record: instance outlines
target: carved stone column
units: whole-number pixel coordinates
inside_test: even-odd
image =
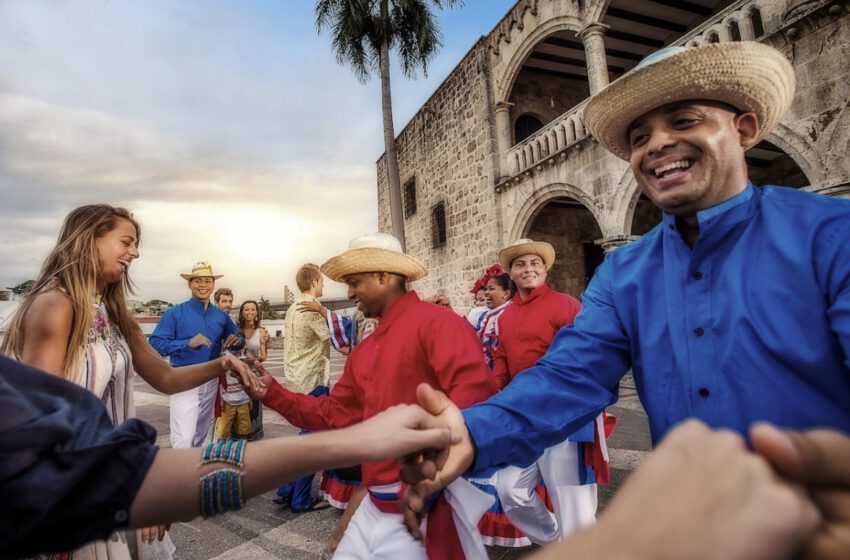
[[[512,146],[511,120],[510,111],[513,104],[506,102],[500,102],[495,105],[495,114],[497,133],[497,146],[499,157],[499,172],[500,180],[506,179],[516,173],[519,170],[510,169],[507,157],[507,152]]]
[[[583,27],[578,34],[584,45],[589,83],[590,95],[593,95],[605,87],[609,83],[609,79],[604,41],[604,35],[609,26],[596,22],[592,22]]]

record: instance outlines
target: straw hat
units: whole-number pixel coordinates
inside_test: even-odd
[[[366,272],[387,272],[402,275],[409,281],[415,281],[427,275],[427,268],[421,261],[403,252],[399,241],[392,235],[381,233],[374,233],[361,236],[352,240],[347,251],[325,262],[321,267],[321,271],[332,280],[342,282],[344,277],[348,275]]]
[[[552,245],[546,242],[537,242],[527,238],[523,238],[502,249],[499,253],[499,260],[501,264],[506,270],[510,269],[512,263],[517,257],[528,254],[534,254],[540,256],[543,260],[547,271],[551,269],[555,260],[555,251]]]
[[[180,276],[187,281],[197,277],[211,277],[214,279],[219,279],[224,275],[214,275],[213,273],[212,266],[206,262],[197,262],[193,267],[191,273],[187,274],[181,273]]]
[[[671,47],[660,50],[647,57],[631,71],[616,80],[590,99],[584,110],[583,119],[587,128],[600,143],[620,158],[628,160],[631,150],[627,135],[628,127],[640,116],[660,106],[677,101],[690,100],[709,100],[727,103],[744,112],[755,112],[760,128],[760,133],[754,144],[769,134],[791,105],[795,88],[794,69],[781,52],[767,45],[756,42],[730,42],[710,44],[698,47]]]

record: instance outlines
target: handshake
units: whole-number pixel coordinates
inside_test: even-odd
[[[850,559],[850,438],[832,430],[785,432],[766,424],[754,425],[750,433],[753,450],[748,449],[742,437],[729,431],[713,430],[692,419],[672,430],[618,492],[594,526],[570,537],[567,541],[542,551],[536,558],[651,559],[697,559],[750,560],[786,558]],[[395,407],[349,429],[347,436],[363,443],[361,450],[377,459],[401,455],[401,479],[410,485],[404,497],[403,512],[408,529],[417,539],[426,496],[446,486],[469,469],[474,459],[474,449],[460,411],[445,395],[424,384],[416,389],[420,404]]]

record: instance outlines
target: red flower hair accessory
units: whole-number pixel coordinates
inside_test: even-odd
[[[495,263],[488,268],[485,273],[485,277],[488,281],[491,278],[503,275],[507,273],[500,263]]]

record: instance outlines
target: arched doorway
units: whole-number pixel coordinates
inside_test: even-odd
[[[636,236],[644,235],[661,222],[662,216],[662,212],[660,208],[653,203],[644,195],[640,194],[635,206],[630,233]]]
[[[559,197],[548,201],[526,227],[524,236],[535,240],[549,242],[555,248],[556,260],[548,275],[548,285],[554,289],[579,298],[584,291],[597,266],[602,262],[604,256],[602,248],[594,242],[602,237],[600,227],[590,210],[573,198]]]
[[[798,188],[808,186],[812,183],[797,163],[786,153],[782,149],[764,139],[748,151],[746,155],[750,180],[755,185],[774,185]]]

